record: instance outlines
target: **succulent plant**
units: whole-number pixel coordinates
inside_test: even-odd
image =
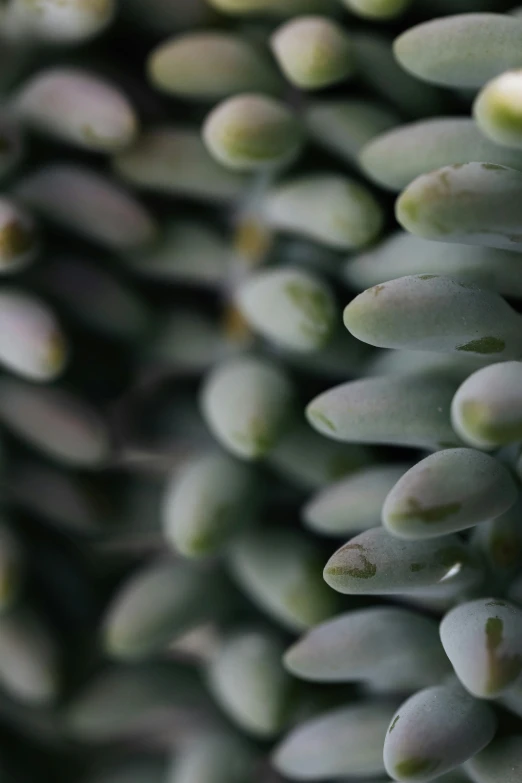
[[[3,502],[0,524],[0,780],[9,783],[278,783],[303,780],[348,783],[522,783],[522,8],[503,0],[4,0],[0,5],[0,435]]]

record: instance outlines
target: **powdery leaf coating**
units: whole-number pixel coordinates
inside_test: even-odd
[[[248,733],[261,738],[270,738],[281,731],[288,719],[292,684],[291,676],[284,670],[281,661],[285,647],[276,636],[252,629],[226,638],[211,661],[208,670],[209,686],[214,697],[228,716],[242,729]]]
[[[96,743],[133,738],[157,732],[173,721],[184,722],[192,711],[203,708],[208,709],[210,705],[202,683],[193,667],[170,661],[157,661],[141,664],[113,665],[91,679],[69,705],[64,716],[65,725],[68,735],[85,742]]]
[[[465,768],[474,783],[518,783],[522,778],[522,734],[496,738],[480,753],[468,761]]]
[[[283,103],[271,97],[251,93],[228,98],[213,109],[204,121],[202,132],[204,142],[211,155],[223,166],[238,171],[258,171],[289,164],[298,156],[304,140],[300,124],[292,111]]]
[[[522,262],[522,255],[514,252],[494,248],[436,242],[418,237],[403,231],[392,233],[377,245],[347,260],[343,269],[343,277],[351,286],[360,291],[391,280],[410,275],[434,274],[450,277],[458,281],[494,291],[512,297],[522,297],[522,277],[520,273]]]
[[[443,646],[461,682],[471,694],[480,698],[495,698],[508,689],[519,677],[522,672],[522,610],[503,600],[491,598],[481,599],[462,604],[451,610],[443,619],[440,628],[440,634]]]
[[[82,148],[100,152],[113,152],[130,144],[138,131],[138,119],[131,104],[119,89],[93,74],[75,69],[56,68],[40,72],[21,87],[14,100],[14,111],[17,118],[25,125]]]
[[[409,117],[430,116],[445,113],[447,98],[443,91],[435,87],[421,82],[405,71],[394,58],[391,40],[372,31],[371,33],[354,33],[352,37],[358,76],[373,91],[397,108],[401,113]]]
[[[169,783],[244,783],[252,778],[257,760],[249,747],[234,735],[223,734],[213,732],[199,736],[194,740],[186,743],[174,757],[170,773],[167,779]],[[165,777],[158,783],[165,783]]]
[[[200,398],[202,414],[215,437],[230,451],[239,458],[251,460],[266,456],[273,449],[288,427],[293,401],[293,389],[289,379],[278,366],[266,360],[246,356],[222,363],[210,372],[204,382]]]
[[[276,30],[271,39],[272,51],[283,73],[293,85],[303,90],[321,89],[345,80],[354,73],[354,56],[352,43],[344,28],[333,20],[322,16],[301,16],[287,22]]]
[[[33,219],[14,202],[0,197],[0,274],[7,274],[25,267],[33,261],[39,250],[38,234]]]
[[[17,289],[4,289],[0,293],[0,363],[9,370],[26,379],[40,383],[54,380],[63,372],[68,361],[69,349],[66,338],[56,318],[43,302]]]
[[[488,455],[467,448],[455,448],[437,452],[420,461],[400,479],[387,497],[382,510],[382,522],[392,534],[401,538],[411,539],[436,537],[468,528],[504,513],[517,501],[517,488],[509,472],[499,461]]]
[[[307,490],[314,490],[332,481],[352,473],[370,461],[371,456],[366,448],[357,444],[342,444],[326,439],[313,430],[306,422],[299,422],[296,427],[286,433],[271,452],[268,458],[269,464],[288,481]]]
[[[278,623],[292,631],[301,631],[331,616],[338,607],[338,598],[323,581],[321,575],[321,559],[313,542],[307,537],[296,531],[284,531],[263,528],[247,532],[231,544],[230,563],[232,572],[242,588],[259,607]]]
[[[294,675],[303,679],[319,682],[380,681],[384,676],[388,682],[402,683],[406,682],[415,687],[436,683],[450,671],[449,666],[440,642],[436,621],[410,610],[396,607],[375,607],[348,612],[311,629],[286,652],[284,662],[287,669]]]
[[[344,5],[355,14],[366,19],[377,20],[386,20],[391,19],[400,15],[405,11],[412,2],[412,0],[343,0]]]
[[[263,211],[267,221],[274,228],[287,233],[296,234],[338,250],[347,250],[363,246],[376,239],[383,226],[383,214],[380,206],[368,189],[351,179],[333,174],[314,174],[299,177],[281,184],[268,191],[263,201]]]
[[[382,754],[382,747],[387,727],[395,708],[394,703],[387,701],[375,701],[334,710],[311,719],[297,726],[276,749],[273,756],[273,764],[280,773],[293,780],[327,780],[344,776],[365,777],[384,773]]]
[[[202,573],[183,561],[158,561],[135,571],[116,593],[103,621],[104,645],[110,656],[122,660],[139,660],[166,648],[172,641],[214,614],[222,598],[222,586],[211,572],[204,577]]]
[[[431,20],[411,28],[396,39],[393,50],[399,62],[405,69],[419,78],[440,85],[458,87],[480,87],[490,79],[508,69],[522,65],[522,23],[507,15],[470,13]],[[439,56],[444,50],[444,57]]]
[[[384,527],[377,527],[357,535],[333,554],[325,567],[323,575],[325,580],[333,589],[346,594],[391,594],[410,593],[430,587],[442,586],[459,590],[475,585],[483,579],[484,575],[478,557],[455,536],[450,536],[439,539],[423,541],[408,541],[394,537]]]
[[[306,527],[320,534],[338,537],[346,534],[355,533],[372,528],[379,522],[382,506],[389,492],[404,473],[409,469],[410,465],[390,465],[382,464],[363,468],[333,484],[327,486],[311,497],[302,510],[302,517]]]
[[[5,17],[2,21],[6,31],[17,38],[29,39],[56,44],[61,43],[68,45],[90,39],[101,32],[108,26],[114,16],[116,4],[114,0],[10,0],[4,12]]]
[[[248,92],[261,92],[276,93],[280,91],[281,81],[276,71],[261,51],[248,41],[233,33],[209,30],[188,32],[163,42],[149,54],[147,65],[149,79],[155,87],[170,94],[194,100],[221,100],[237,93]]]
[[[57,645],[49,630],[32,609],[22,604],[16,606],[6,613],[0,616],[0,682],[4,690],[16,700],[34,707],[48,705],[56,699],[60,688],[59,657]]]
[[[57,388],[39,388],[32,385],[5,378],[0,381],[0,418],[6,427],[32,446],[53,459],[71,467],[88,468],[102,465],[111,454],[111,438],[106,425],[95,410],[78,397]]]
[[[315,142],[351,164],[357,163],[360,149],[376,136],[399,124],[399,118],[387,107],[369,100],[351,99],[326,99],[311,102],[304,114],[304,121],[309,132]]]
[[[162,520],[164,535],[173,548],[184,556],[197,558],[207,556],[220,550],[242,524],[246,523],[252,512],[251,506],[255,483],[250,469],[222,454],[208,454],[193,460],[169,479],[164,491],[162,506]]]
[[[497,360],[521,356],[522,352],[522,319],[498,294],[437,275],[427,274],[402,277],[373,287],[360,294],[345,308],[343,317],[345,326],[356,338],[376,347],[444,352],[460,352],[491,356]]]
[[[205,147],[199,130],[183,127],[163,126],[154,128],[140,135],[135,144],[115,157],[113,161],[116,173],[125,180],[138,187],[158,192],[211,202],[226,202],[235,200],[242,194],[248,182],[246,174],[228,170],[214,160]]]
[[[54,163],[39,169],[18,182],[15,188],[15,194],[22,202],[48,220],[89,239],[113,251],[123,251],[137,248],[155,239],[157,227],[152,217],[138,201],[120,186],[82,166]]]
[[[522,440],[522,362],[503,362],[480,369],[467,378],[456,393],[452,403],[452,422],[455,430],[467,444],[479,449],[491,449]]]
[[[519,151],[522,149],[522,101],[520,96],[522,88],[522,70],[516,70],[507,72],[488,83],[479,94],[474,102],[473,113],[480,131],[493,142],[499,145]]]
[[[384,761],[388,774],[396,780],[417,783],[431,780],[457,767],[484,748],[492,739],[496,729],[496,717],[488,705],[471,698],[459,685],[427,687],[407,700],[398,710],[389,727],[384,744]]]
[[[369,378],[350,382],[335,387],[321,394],[309,403],[306,409],[307,419],[314,428],[325,436],[342,441],[436,448],[442,444],[457,445],[458,441],[450,425],[450,404],[458,384],[453,379],[442,376],[432,377],[405,375],[405,376]]]
[[[316,275],[298,268],[284,267],[286,268],[262,270],[247,278],[236,293],[236,302],[244,317],[252,328],[266,338],[287,348],[304,352],[318,350],[329,341],[333,332],[336,316],[336,304],[330,288]]]
[[[472,161],[483,161],[522,170],[522,152],[501,147],[484,137],[472,119],[456,117],[443,117],[424,120],[394,128],[371,140],[362,150],[359,157],[360,165],[367,176],[380,185],[393,191],[400,191],[419,176],[451,164],[463,164]]]
[[[228,273],[230,257],[230,247],[215,229],[201,221],[191,220],[175,220],[162,227],[161,238],[153,245],[128,254],[122,259],[131,267],[133,272],[145,278],[174,283],[186,283],[190,285],[213,288],[223,285]]]
[[[396,202],[396,216],[399,223],[413,234],[437,241],[482,245],[520,251],[522,244],[522,172],[496,164],[471,162],[442,168],[419,177],[408,186]]]

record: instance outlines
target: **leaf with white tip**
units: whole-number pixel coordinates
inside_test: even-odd
[[[202,130],[202,137],[208,151],[217,162],[226,168],[238,171],[263,171],[290,164],[296,159],[302,147],[303,139],[301,127],[292,110],[279,100],[260,94],[248,93],[229,98],[218,104],[205,119]]]
[[[451,278],[428,274],[402,277],[373,287],[360,294],[345,308],[343,316],[345,326],[356,338],[376,347],[415,350],[428,350],[442,352],[461,352],[483,356],[490,355],[496,359],[516,358],[522,354],[522,318],[497,293],[462,284]]]
[[[39,0],[37,3],[25,0],[10,0],[3,12],[4,16],[2,23],[8,35],[28,41],[40,41],[44,43],[70,45],[88,40],[102,32],[110,23],[115,15],[116,7],[116,0],[94,0],[90,2],[83,0],[68,0],[64,3],[60,0]]]
[[[452,422],[455,430],[466,443],[478,449],[491,449],[522,440],[522,362],[506,362],[494,364],[477,371],[467,378],[457,391],[452,404]]]
[[[292,674],[303,679],[319,682],[375,681],[384,677],[389,681],[408,682],[416,687],[435,683],[450,671],[439,637],[437,622],[409,609],[394,607],[376,607],[348,612],[314,627],[286,651],[284,664]]]
[[[218,30],[192,31],[166,40],[153,50],[149,56],[147,64],[148,76],[154,87],[169,94],[194,100],[220,100],[237,93],[248,92],[261,92],[276,93],[280,91],[281,81],[276,71],[262,52],[247,40],[235,34]]]
[[[407,472],[397,483],[387,497],[382,510],[382,522],[395,537],[410,539],[437,537],[468,528],[504,513],[516,502],[518,491],[509,471],[495,458],[472,449],[455,448],[440,451],[425,458]]]
[[[396,39],[394,49],[398,61],[405,69],[419,78],[440,85],[458,87],[480,87],[488,80],[508,69],[522,65],[521,47],[522,43],[522,23],[507,15],[470,13],[434,19],[411,28]],[[439,56],[442,50],[445,57]]]
[[[230,551],[230,563],[231,571],[242,588],[258,606],[282,626],[292,631],[300,631],[318,623],[334,614],[339,604],[338,597],[330,590],[321,577],[321,558],[312,541],[298,531],[259,528],[248,532],[232,543]]]
[[[247,523],[252,514],[252,504],[255,494],[255,483],[252,472],[245,466],[222,454],[208,454],[192,461],[170,478],[165,489],[162,507],[163,529],[168,542],[185,557],[204,557],[219,551],[231,538],[240,526]]]
[[[498,145],[514,149],[519,152],[522,148],[522,105],[520,99],[520,92],[522,88],[522,70],[508,71],[489,82],[478,95],[474,103],[473,110],[474,117],[481,132],[489,139]]]
[[[289,416],[292,411],[293,389],[289,379],[279,367],[266,360],[246,356],[219,364],[205,379],[201,394],[201,407],[203,415],[212,432],[221,443],[236,456],[243,459],[255,459],[265,456],[272,450],[287,428]]]
[[[19,290],[4,288],[0,293],[0,362],[5,368],[30,381],[42,383],[54,380],[63,373],[69,357],[69,347],[60,325],[54,315],[43,302],[30,296]]]
[[[319,350],[328,342],[332,335],[336,316],[336,306],[331,290],[318,276],[297,268],[285,267],[278,269],[270,269],[259,272],[248,278],[240,287],[236,294],[236,301],[243,315],[252,328],[268,339],[289,349],[306,352]]]
[[[384,744],[384,760],[387,772],[397,781],[409,781],[421,783],[435,779],[440,775],[457,767],[484,748],[492,739],[496,729],[496,716],[488,705],[472,698],[458,685],[441,685],[422,690],[407,700],[398,710],[389,727]]]
[[[483,136],[472,119],[456,117],[439,117],[393,128],[372,140],[360,152],[360,163],[365,174],[378,184],[390,190],[399,191],[406,187],[419,176],[448,165],[468,163],[472,161],[483,161],[522,170],[522,155],[520,151],[503,148]]]
[[[517,680],[522,671],[522,610],[503,600],[491,598],[485,598],[459,605],[447,614],[442,621],[440,629],[441,639],[445,650],[461,682],[472,695],[481,698],[494,698],[502,694]]]
[[[333,20],[323,16],[301,16],[285,23],[274,32],[270,42],[273,53],[283,73],[292,84],[302,90],[316,90],[331,86],[346,79],[354,73],[354,59],[352,43],[344,28]]]
[[[383,225],[383,214],[380,206],[371,193],[366,187],[346,177],[330,174],[310,174],[293,179],[276,186],[266,193],[262,203],[263,213],[269,225],[277,230],[302,236],[331,248],[339,250],[347,250],[363,246],[376,239]]]
[[[325,436],[342,441],[436,448],[442,444],[457,445],[458,441],[450,423],[450,405],[458,383],[442,375],[435,377],[428,376],[404,375],[393,377],[378,377],[349,382],[333,388],[321,394],[309,403],[306,410],[307,419],[315,429]]]
[[[125,661],[139,660],[165,649],[176,638],[217,614],[230,596],[227,588],[216,573],[201,571],[182,561],[159,561],[145,566],[133,573],[113,597],[103,620],[104,649],[114,658]]]
[[[489,246],[518,251],[522,248],[522,171],[488,162],[471,162],[441,168],[418,177],[403,191],[396,204],[396,216],[399,223],[412,234],[437,241]]]
[[[391,594],[410,593],[430,587],[442,586],[458,590],[468,588],[480,582],[484,576],[478,557],[454,535],[435,540],[407,541],[393,537],[384,527],[376,527],[353,538],[332,555],[324,569],[324,579],[333,589],[346,594]]]
[[[54,68],[40,72],[21,87],[14,98],[14,114],[24,125],[79,147],[99,152],[114,152],[130,144],[138,132],[138,119],[132,106],[124,94],[111,84],[86,71],[67,68]]]
[[[260,631],[251,630],[237,633],[225,639],[210,662],[208,671],[209,685],[214,697],[231,719],[244,731],[260,738],[270,738],[281,731],[288,719],[290,703],[292,681],[281,662],[285,646],[276,637]]]
[[[319,716],[297,726],[276,749],[273,758],[273,764],[279,772],[293,780],[327,780],[344,776],[366,777],[383,773],[382,746],[388,725],[395,708],[393,703],[382,701],[364,703],[338,709]]]

